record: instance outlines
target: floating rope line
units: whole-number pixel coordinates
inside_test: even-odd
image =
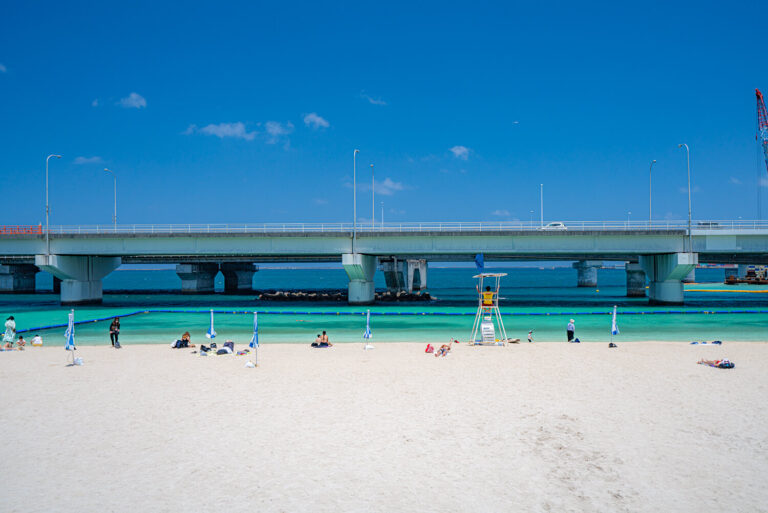
[[[316,316],[365,316],[367,312],[343,311],[292,311],[270,310],[213,310],[215,314],[251,315],[255,312],[261,315],[293,315]],[[768,314],[768,310],[753,310],[669,310],[647,311],[622,311],[621,315],[704,315],[727,314]],[[148,309],[74,322],[78,325],[108,321],[117,317],[123,318],[142,314],[163,313],[210,314],[211,309],[203,310],[186,310]],[[578,312],[572,311],[570,312],[515,312],[501,313],[505,316],[581,316],[612,315],[612,311],[594,311]],[[477,312],[375,312],[371,311],[370,316],[475,316]],[[62,323],[17,330],[17,334],[66,327],[68,323]]]

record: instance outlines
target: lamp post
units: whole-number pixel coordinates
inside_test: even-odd
[[[113,222],[115,230],[116,232],[117,216],[117,207],[116,184],[116,174],[112,171],[106,168],[105,167],[104,171],[109,173],[112,174],[113,178],[114,186],[114,209]]]
[[[376,229],[375,228],[375,189],[374,168],[374,164],[370,164],[372,175],[372,230]]]
[[[630,222],[631,211],[628,211],[627,214],[627,228],[629,228]]]
[[[353,153],[353,230],[352,249],[352,253],[355,254],[356,238],[356,155],[360,152],[356,148]]]
[[[535,211],[531,210],[528,212],[530,213],[529,218],[529,224],[532,228],[532,217],[534,212]]]
[[[687,154],[687,169],[688,191],[688,228],[689,248],[689,252],[692,252],[692,244],[691,221],[691,209],[692,211],[691,202],[691,190],[690,167],[690,151],[688,145],[684,143],[678,144],[678,148],[685,147]]]
[[[543,227],[543,184],[540,184],[540,227],[544,228]]]
[[[652,168],[654,163],[656,163],[655,159],[651,161],[649,171],[649,228],[651,227],[652,219]]]
[[[49,259],[50,253],[49,226],[49,214],[50,210],[49,205],[49,175],[48,171],[49,165],[49,159],[54,157],[59,159],[62,158],[61,155],[51,154],[46,159],[46,178],[45,182],[46,218],[46,246],[47,264]]]
[[[381,206],[381,226],[382,232],[384,229],[384,210],[383,201],[380,202]]]

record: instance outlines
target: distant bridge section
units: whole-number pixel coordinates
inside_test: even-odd
[[[651,301],[674,303],[682,302],[682,282],[699,263],[768,263],[768,221],[697,221],[692,224],[690,248],[686,222],[565,222],[565,229],[549,229],[532,223],[512,222],[480,223],[396,223],[352,226],[348,223],[274,224],[56,226],[49,231],[50,253],[46,249],[45,233],[35,228],[0,233],[0,288],[9,291],[28,290],[38,269],[46,270],[63,281],[61,291],[63,303],[95,302],[101,299],[101,279],[123,263],[176,263],[184,292],[212,292],[214,275],[222,270],[228,292],[248,292],[258,262],[340,261],[350,277],[350,303],[367,303],[373,301],[373,275],[380,265],[388,284],[426,287],[426,261],[472,261],[479,252],[492,261],[532,260],[576,260],[580,286],[596,286],[595,269],[605,260],[628,262],[628,295],[639,295],[647,277]]]

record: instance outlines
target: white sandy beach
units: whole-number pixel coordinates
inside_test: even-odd
[[[451,356],[439,359],[423,353],[424,344],[377,343],[374,351],[363,352],[361,344],[341,344],[327,350],[313,350],[305,345],[262,345],[258,369],[244,368],[245,356],[198,356],[162,345],[127,346],[123,349],[81,346],[77,352],[85,366],[65,368],[66,354],[61,347],[0,354],[0,395],[5,442],[0,447],[3,482],[1,512],[75,511],[257,511],[262,512],[433,511],[438,512],[553,511],[768,511],[768,411],[768,343],[726,343],[721,347],[697,347],[682,343],[621,343],[616,351],[603,344],[526,343],[502,348],[455,346]],[[736,362],[736,369],[720,370],[695,364],[700,357],[724,357]]]

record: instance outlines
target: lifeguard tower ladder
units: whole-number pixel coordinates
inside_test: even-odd
[[[478,294],[478,310],[475,318],[469,343],[473,345],[504,345],[508,340],[499,309],[498,304],[500,284],[501,277],[506,276],[506,273],[482,273],[472,277],[478,280],[477,288]],[[496,332],[494,321],[498,329],[499,339],[496,338]],[[485,281],[494,285],[484,285]]]

